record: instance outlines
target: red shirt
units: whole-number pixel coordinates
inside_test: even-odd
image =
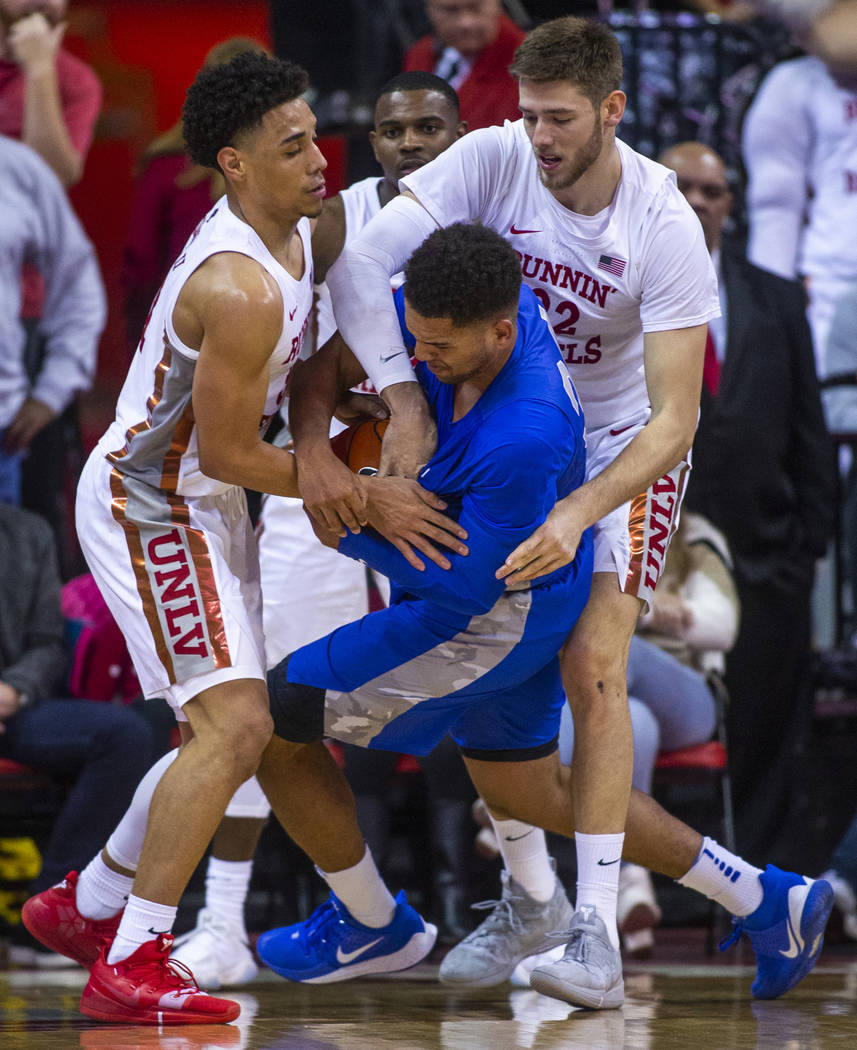
[[[458,90],[462,119],[468,122],[470,130],[519,119],[517,81],[507,72],[516,50],[526,35],[506,14],[500,14],[498,36],[478,56],[470,73]],[[433,73],[444,46],[436,37],[429,35],[420,39],[405,54],[404,71],[422,70]]]

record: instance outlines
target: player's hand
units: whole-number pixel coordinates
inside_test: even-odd
[[[340,536],[320,525],[319,521],[310,514],[304,505],[304,511],[316,537],[323,545],[334,549],[338,549]]]
[[[35,398],[29,397],[24,402],[6,432],[3,447],[4,452],[12,454],[26,450],[35,436],[51,421],[55,418],[56,413],[46,404]]]
[[[383,438],[379,475],[415,478],[434,453],[437,445],[436,427],[421,389],[418,383],[399,383],[387,388],[383,392],[384,401],[389,405],[391,412],[389,424]]]
[[[335,413],[336,419],[348,426],[356,425],[367,420],[386,420],[389,416],[389,410],[383,400],[376,394],[361,393],[349,391],[336,406]]]
[[[567,497],[555,505],[542,525],[526,540],[513,550],[496,573],[496,578],[505,580],[508,586],[528,581],[551,572],[572,561],[586,526],[581,519],[580,509]]]
[[[325,530],[341,538],[348,532],[357,533],[367,522],[365,479],[353,474],[329,449],[326,454],[307,458],[298,462],[298,486],[307,512]]]
[[[39,68],[54,64],[66,27],[66,23],[61,23],[53,27],[43,14],[37,12],[26,16],[13,23],[8,34],[8,44],[12,57],[16,64],[28,71],[37,71]]]
[[[467,555],[470,551],[463,542],[467,537],[466,531],[442,512],[447,504],[437,496],[410,479],[374,477],[367,486],[368,523],[380,533],[399,550],[411,566],[421,571],[425,570],[425,564],[416,553],[415,549],[443,569],[449,569],[452,563],[434,547],[435,542],[461,555]]]

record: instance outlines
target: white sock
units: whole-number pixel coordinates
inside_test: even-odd
[[[547,848],[544,830],[518,820],[500,820],[491,816],[492,822],[506,869],[515,881],[535,900],[544,903],[548,902],[554,894],[556,877]]]
[[[144,776],[138,785],[129,807],[107,842],[107,851],[112,859],[125,868],[136,872],[146,831],[150,802],[155,789],[162,776],[178,755],[178,749],[174,749],[157,761]]]
[[[244,906],[252,871],[252,860],[231,862],[210,856],[206,876],[206,907],[245,934]]]
[[[619,950],[619,939],[616,916],[618,884],[624,838],[624,833],[595,835],[576,832],[575,839],[578,871],[576,910],[584,906],[594,906],[599,917],[604,921],[612,946]]]
[[[336,896],[344,905],[356,920],[366,926],[378,928],[388,925],[392,920],[396,906],[395,901],[380,876],[371,853],[367,845],[363,858],[355,865],[350,868],[331,873],[317,869]]]
[[[684,876],[676,880],[680,884],[696,891],[720,904],[735,916],[747,916],[758,908],[762,901],[763,891],[759,877],[763,872],[725,849],[713,839],[706,837],[696,861]]]
[[[153,940],[160,933],[170,933],[178,908],[160,904],[142,899],[131,894],[108,954],[107,961],[110,965],[123,961],[131,955],[143,944]]]
[[[81,915],[91,920],[103,920],[115,915],[126,906],[133,884],[133,878],[116,872],[109,868],[99,852],[80,874],[76,889],[76,906]]]

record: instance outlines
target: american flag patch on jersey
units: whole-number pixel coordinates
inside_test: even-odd
[[[617,277],[621,277],[627,264],[627,262],[618,258],[602,255],[599,260],[598,267],[609,272]]]

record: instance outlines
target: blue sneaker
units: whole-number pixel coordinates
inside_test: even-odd
[[[733,934],[720,944],[723,951],[737,941],[743,931],[748,935],[757,959],[756,977],[751,987],[751,994],[758,999],[774,999],[784,994],[798,983],[810,972],[821,952],[825,927],[833,905],[833,889],[825,880],[812,880],[768,865],[760,879],[763,889],[763,900],[759,907],[747,917],[733,918]]]
[[[259,958],[274,971],[289,980],[307,983],[328,983],[350,979],[362,975],[403,970],[418,963],[432,950],[437,934],[436,927],[423,921],[419,914],[407,903],[403,890],[396,897],[396,909],[392,920],[387,926],[379,928],[368,927],[355,920],[334,893],[304,922],[268,931],[259,937],[256,948]]]

